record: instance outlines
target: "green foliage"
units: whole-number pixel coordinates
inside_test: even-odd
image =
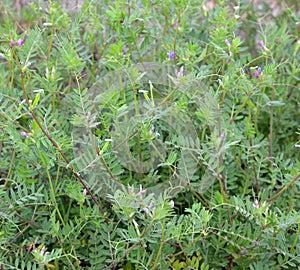
[[[0,3],[0,269],[179,269],[295,269],[300,265],[299,162],[299,49],[299,3],[295,1],[264,1],[260,6],[248,1],[203,1],[190,0],[148,1],[86,1],[80,8],[66,9],[61,1],[37,1],[19,6],[6,0]]]

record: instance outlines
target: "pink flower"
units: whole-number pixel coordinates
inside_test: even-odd
[[[263,41],[261,40],[260,39],[259,44],[261,47],[265,47],[265,45]]]
[[[16,46],[20,47],[24,44],[24,40],[20,38],[19,39],[16,43],[14,40],[11,40],[10,43],[10,47],[12,47]]]
[[[16,45],[20,47],[24,44],[24,40],[20,38],[17,42]]]
[[[40,255],[44,255],[45,253],[45,246],[43,246],[40,252]]]
[[[142,195],[148,190],[144,189],[144,191],[141,184],[140,186],[140,192],[139,192],[135,195],[140,196]]]
[[[122,48],[122,52],[125,53],[126,53],[127,48],[125,44]]]
[[[174,29],[177,29],[178,28],[178,24],[176,23],[174,24],[173,25]]]
[[[172,200],[171,199],[170,204],[171,208],[174,208],[174,201]]]
[[[227,40],[229,39],[225,39],[224,41],[227,46],[230,47],[231,45],[231,43]]]

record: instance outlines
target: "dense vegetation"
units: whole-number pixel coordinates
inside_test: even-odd
[[[300,14],[298,1],[279,1],[276,10],[265,1],[217,1],[186,0],[148,1],[87,1],[78,9],[67,9],[58,2],[35,1],[18,8],[9,0],[0,2],[0,269],[256,269],[296,269],[300,264],[300,200],[299,185],[300,171],[299,150]]]

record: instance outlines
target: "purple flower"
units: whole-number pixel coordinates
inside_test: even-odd
[[[140,8],[143,8],[143,4],[141,2],[139,5]]]
[[[231,45],[231,43],[227,40],[229,39],[225,39],[224,41],[227,46],[230,47]]]
[[[155,127],[156,126],[152,125],[151,124],[150,133],[154,133],[155,129]]]
[[[152,212],[155,208],[155,207],[152,202],[151,202],[149,206],[149,208]]]
[[[17,42],[16,45],[20,47],[24,44],[24,40],[20,38]]]
[[[172,51],[168,54],[168,58],[170,59],[174,59],[175,55],[175,53],[176,52]]]
[[[277,40],[277,44],[280,44],[281,43],[281,39],[279,37]]]
[[[139,194],[140,196],[144,194],[146,191],[146,189],[143,190],[142,185],[140,185],[140,192],[137,193],[137,197]]]
[[[30,136],[29,133],[23,131],[19,133],[21,134],[20,135],[24,137],[24,138],[28,138]]]
[[[125,44],[122,48],[122,52],[125,53],[126,53],[127,48]]]
[[[84,189],[83,192],[83,193],[84,198],[87,194],[87,189]]]
[[[178,28],[178,24],[176,23],[173,24],[174,29],[177,29]]]
[[[19,39],[16,43],[14,40],[11,40],[10,43],[10,47],[12,47],[16,46],[20,47],[24,44],[24,40],[20,38]]]
[[[172,7],[170,10],[170,13],[174,13],[174,9]]]
[[[260,46],[264,48],[265,46],[264,42],[261,40],[260,39],[259,44]]]
[[[258,67],[257,71],[253,73],[253,76],[256,78],[258,78],[262,71],[261,72],[261,67]]]

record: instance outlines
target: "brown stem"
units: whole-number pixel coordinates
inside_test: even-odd
[[[290,182],[286,185],[276,194],[267,200],[267,202],[270,202],[276,199],[284,192],[292,185],[294,184],[297,179],[298,181],[298,179],[300,176],[300,172],[298,172],[298,174],[293,177],[291,181],[292,182]]]

